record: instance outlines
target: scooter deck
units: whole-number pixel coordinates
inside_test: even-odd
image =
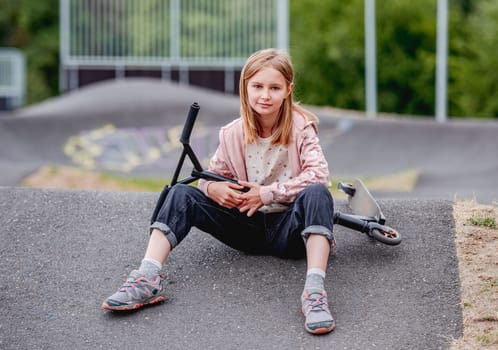
[[[355,215],[371,217],[375,217],[376,221],[380,222],[386,220],[378,204],[366,187],[363,182],[359,179],[355,179],[353,183],[351,184],[355,191],[353,196],[348,195],[348,203],[350,207]]]

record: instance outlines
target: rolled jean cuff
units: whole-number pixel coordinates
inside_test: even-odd
[[[327,238],[331,245],[334,245],[334,236],[332,232],[327,227],[319,225],[312,225],[310,226],[309,226],[301,232],[301,235],[305,242],[306,243],[308,239],[311,234],[315,234],[323,236]]]
[[[165,236],[169,242],[171,246],[171,250],[172,249],[178,245],[178,241],[175,235],[167,225],[163,223],[157,221],[150,225],[150,232],[151,234],[153,229],[157,229],[161,231]]]

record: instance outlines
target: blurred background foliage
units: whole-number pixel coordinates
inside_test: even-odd
[[[322,105],[361,110],[365,109],[364,76],[364,0],[334,1],[310,0],[290,0],[290,50],[296,70],[297,99],[307,104]],[[378,107],[380,112],[433,116],[435,100],[436,20],[437,0],[392,0],[376,2],[377,21]],[[498,46],[495,41],[498,36],[498,0],[452,0],[450,4],[448,114],[452,116],[467,117],[498,118]],[[59,0],[0,0],[0,46],[21,48],[25,54],[27,61],[27,103],[35,103],[59,94],[59,70]]]

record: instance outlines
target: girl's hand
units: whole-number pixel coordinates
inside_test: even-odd
[[[252,216],[257,210],[263,206],[259,192],[260,192],[260,185],[257,184],[239,180],[238,183],[244,187],[251,189],[247,193],[242,193],[240,197],[241,197],[242,201],[238,206],[239,211],[242,212],[248,211],[247,214],[248,217]]]
[[[243,189],[244,186],[229,182],[211,182],[208,187],[208,197],[220,205],[229,209],[239,206],[243,201],[243,199],[239,193],[235,192],[236,191]]]

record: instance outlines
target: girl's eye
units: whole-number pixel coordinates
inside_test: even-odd
[[[262,89],[263,87],[263,85],[259,84],[254,84],[253,83],[252,88],[257,89]],[[282,88],[278,86],[274,86],[269,88],[273,91],[278,91]]]

